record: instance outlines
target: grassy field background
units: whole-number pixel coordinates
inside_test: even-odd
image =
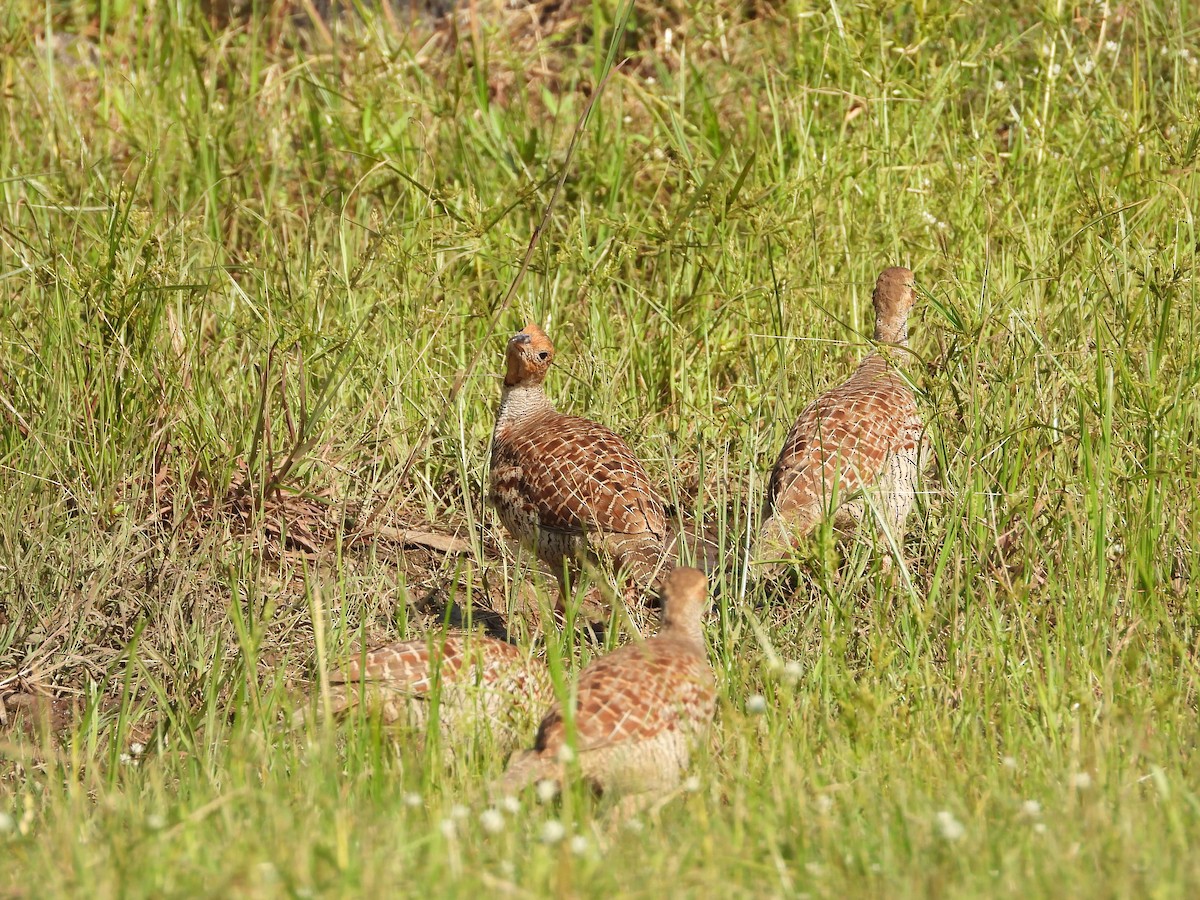
[[[0,710],[0,895],[357,895],[983,895],[1192,896],[1200,888],[1197,714],[1200,577],[1197,214],[1200,198],[1200,9],[1193,3],[738,3],[722,0],[637,7],[553,209],[513,302],[500,305],[562,170],[572,133],[602,76],[619,12],[613,2],[508,10],[409,25],[370,9],[322,16],[254,10],[220,21],[189,1],[13,2],[0,22]],[[936,453],[898,574],[881,576],[878,552],[818,546],[803,589],[788,600],[745,589],[738,553],[718,574],[719,603],[707,631],[723,694],[712,749],[699,755],[696,790],[619,829],[585,796],[488,817],[484,785],[504,764],[492,747],[447,762],[417,737],[386,733],[368,719],[290,733],[280,725],[318,665],[363,644],[421,632],[446,605],[495,611],[525,637],[552,584],[511,553],[481,495],[505,337],[533,318],[560,348],[548,389],[561,405],[625,434],[680,513],[737,549],[754,525],[765,475],[796,412],[866,353],[874,275],[893,263],[914,268],[920,287],[911,370]],[[545,650],[573,671],[597,648],[551,631]],[[454,556],[397,538],[406,529],[459,536],[470,546]]]

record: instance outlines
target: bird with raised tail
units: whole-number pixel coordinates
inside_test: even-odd
[[[566,606],[566,567],[574,569],[580,560],[605,560],[628,582],[627,601],[655,587],[668,567],[664,547],[667,531],[663,505],[646,472],[625,441],[604,426],[590,420],[558,413],[544,392],[543,382],[556,354],[551,341],[538,326],[531,323],[509,340],[506,353],[506,372],[491,445],[489,499],[509,533],[550,566],[560,584],[560,608]]]
[[[923,427],[912,390],[894,366],[908,346],[908,316],[915,303],[914,276],[908,268],[892,267],[879,275],[873,294],[876,349],[865,358],[847,381],[828,391],[803,410],[789,432],[769,480],[755,559],[764,564],[763,575],[772,567],[768,561],[784,557],[831,512],[838,529],[854,529],[865,515],[864,491],[870,491],[883,523],[898,544],[903,539],[906,521],[914,502],[923,453]]]
[[[457,633],[397,642],[375,648],[351,659],[329,676],[329,712],[338,717],[361,705],[378,716],[384,724],[406,725],[418,730],[428,728],[436,705],[438,728],[445,746],[451,749],[468,744],[475,738],[488,733],[503,750],[516,745],[552,696],[551,678],[545,665],[509,642],[478,635]]]
[[[622,809],[631,811],[680,785],[690,763],[691,751],[713,720],[716,701],[716,678],[707,656],[702,624],[709,602],[705,575],[693,568],[678,567],[666,577],[662,588],[663,620],[657,636],[626,645],[590,663],[579,675],[573,697],[573,715],[568,717],[561,703],[555,703],[540,723],[533,749],[515,752],[497,788],[499,793],[511,795],[534,783],[550,780],[561,785],[574,764],[585,781],[602,794],[620,797]],[[573,719],[574,743],[570,738],[569,719]]]

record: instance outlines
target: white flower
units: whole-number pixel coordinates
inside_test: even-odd
[[[470,812],[466,806],[459,804],[454,804],[450,810],[450,816],[452,819],[459,820],[467,818]]]
[[[1061,72],[1061,65],[1057,63],[1052,63],[1048,69],[1048,73],[1051,78],[1057,78]]]
[[[575,754],[572,748],[566,744],[562,744],[556,754],[558,761],[564,764],[570,764],[575,758]]]
[[[1093,57],[1085,57],[1079,65],[1079,70],[1082,75],[1086,76],[1091,74],[1097,65]]]
[[[487,809],[480,816],[480,823],[484,831],[490,834],[496,834],[503,831],[505,824],[503,814],[497,809]]]
[[[834,801],[832,797],[827,794],[818,794],[815,800],[815,804],[819,813],[824,814],[828,814],[832,809],[834,805]]]
[[[445,838],[450,839],[454,838],[456,833],[456,822],[452,819],[443,819],[440,823],[439,827],[442,834]]]
[[[683,783],[682,787],[683,791],[690,793],[698,792],[701,788],[701,779],[697,776],[694,775],[687,778]]]
[[[753,715],[758,715],[766,712],[767,708],[767,702],[764,696],[756,693],[750,696],[746,702],[746,712]]]
[[[1004,756],[1002,759],[1002,764],[1006,769],[1013,770],[1017,769],[1017,760],[1011,756]]]
[[[1042,811],[1042,807],[1039,801],[1031,799],[1023,801],[1021,809],[1022,815],[1028,818],[1035,818],[1039,817]]]
[[[623,120],[624,124],[631,124],[633,120],[632,121],[632,116],[628,115],[624,115]]]
[[[1043,44],[1041,47],[1041,55],[1045,56],[1049,56],[1053,53],[1054,49],[1053,44]]]
[[[541,831],[541,841],[548,844],[555,844],[561,841],[566,834],[566,830],[562,823],[556,820],[548,820],[543,825]]]
[[[421,796],[419,793],[411,792],[404,795],[403,801],[406,806],[415,808],[423,805],[423,801]]]
[[[1007,85],[1005,81],[998,79],[993,82],[992,88],[994,92],[1002,92],[1006,89]]]
[[[539,801],[544,804],[551,802],[557,796],[559,788],[557,782],[550,779],[545,779],[538,782],[536,788],[536,794]]]
[[[589,841],[584,835],[575,835],[571,840],[569,845],[572,853],[578,856],[582,856],[586,854],[589,848]]]
[[[505,796],[502,800],[500,804],[503,810],[511,815],[515,815],[520,811],[521,807],[520,801],[514,796]]]
[[[935,817],[935,825],[941,837],[948,842],[956,842],[965,836],[966,829],[955,817],[951,812],[943,810],[938,812]]]
[[[667,27],[664,31],[664,48],[665,52],[670,53],[672,48],[673,40],[673,30]]]
[[[0,835],[14,831],[16,828],[16,823],[14,818],[9,814],[5,812],[0,812]]]
[[[156,813],[150,813],[146,819],[146,824],[148,828],[155,831],[162,830],[166,825],[166,820],[163,815]]]
[[[1047,831],[1047,826],[1042,822],[1038,822],[1033,825],[1033,829],[1035,833],[1039,834],[1043,834]]]
[[[1091,787],[1092,779],[1089,773],[1085,772],[1079,772],[1072,775],[1069,780],[1070,786],[1076,790],[1083,791]]]
[[[803,674],[803,666],[799,661],[793,660],[788,660],[783,667],[783,676],[785,680],[791,683],[798,682]]]
[[[1119,50],[1119,43],[1113,40],[1110,40],[1105,43],[1105,50],[1111,54],[1116,54]]]
[[[145,748],[144,744],[137,742],[130,743],[130,751],[133,756],[139,756],[143,754]]]

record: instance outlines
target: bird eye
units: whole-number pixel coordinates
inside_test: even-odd
[[[548,359],[550,355],[548,351],[541,351],[538,355],[538,360],[544,361]]]

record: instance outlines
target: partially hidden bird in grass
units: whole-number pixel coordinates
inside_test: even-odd
[[[865,517],[867,493],[878,509],[880,527],[888,529],[898,545],[903,540],[907,519],[914,503],[924,450],[923,425],[912,390],[898,369],[908,344],[908,317],[915,303],[914,276],[908,268],[892,267],[879,276],[872,296],[876,319],[873,338],[876,346],[847,381],[825,392],[802,411],[786,437],[768,483],[761,526],[754,555],[762,576],[778,570],[780,558],[785,557],[831,513],[836,528],[853,531]]]
[[[708,660],[702,623],[709,606],[706,577],[699,570],[678,566],[666,577],[662,590],[662,624],[656,636],[631,643],[593,661],[581,672],[567,705],[555,701],[542,720],[532,749],[515,752],[494,792],[510,796],[537,782],[552,781],[561,785],[576,765],[579,775],[600,794],[618,797],[618,809],[631,813],[680,786],[690,764],[691,752],[714,719],[717,687],[714,672]]]
[[[496,745],[509,750],[525,735],[552,694],[550,674],[542,662],[511,642],[467,633],[449,633],[391,643],[354,656],[328,677],[328,712],[341,717],[360,707],[389,725],[401,725],[425,732],[436,718],[442,745],[452,750],[489,735]],[[316,697],[317,713],[326,710],[324,699]],[[306,712],[300,711],[294,721],[298,725]]]
[[[559,413],[545,394],[543,384],[556,353],[550,340],[538,325],[530,324],[509,340],[506,352],[506,371],[491,444],[489,499],[509,533],[550,567],[559,583],[561,610],[568,595],[568,574],[573,576],[584,562],[609,567],[625,584],[624,597],[630,607],[656,587],[670,566],[664,549],[667,533],[664,506],[644,468],[625,441],[606,427],[588,419]]]

